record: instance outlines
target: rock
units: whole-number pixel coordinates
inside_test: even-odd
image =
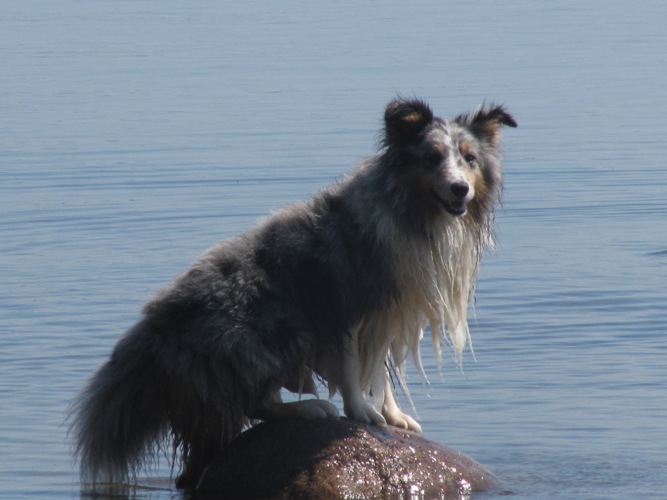
[[[497,484],[496,477],[480,464],[452,449],[426,439],[419,434],[391,427],[379,427],[362,424],[345,419],[284,419],[259,424],[244,432],[221,453],[204,472],[197,487],[198,491],[233,498],[375,498],[382,497],[443,498],[488,489]]]

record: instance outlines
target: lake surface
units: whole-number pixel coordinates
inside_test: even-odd
[[[503,481],[501,492],[478,496],[486,498],[511,493],[514,498],[663,498],[667,476],[667,250],[667,5],[664,1],[450,2],[204,2],[7,1],[0,22],[0,334],[0,498],[73,498],[80,492],[63,422],[69,402],[137,316],[143,302],[217,240],[236,234],[285,202],[306,198],[374,152],[384,104],[398,93],[426,98],[440,116],[453,116],[486,100],[505,103],[520,125],[505,132],[505,200],[497,215],[498,248],[483,260],[472,328],[475,356],[467,352],[461,372],[446,354],[441,374],[428,347],[424,346],[430,386],[410,371],[411,392],[426,436],[454,447],[492,469]],[[138,498],[181,498],[178,492],[159,480],[157,490],[137,492]],[[165,465],[156,477],[169,477]]]

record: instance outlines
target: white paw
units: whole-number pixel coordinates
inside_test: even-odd
[[[421,433],[422,431],[420,424],[416,422],[414,418],[407,414],[397,409],[393,411],[383,411],[383,414],[388,424],[400,428],[410,430],[416,432]]]

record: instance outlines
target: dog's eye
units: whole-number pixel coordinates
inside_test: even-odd
[[[436,164],[440,164],[444,159],[444,153],[441,149],[437,148],[433,148],[424,154],[424,158],[427,163]]]
[[[474,154],[470,153],[468,153],[464,155],[464,158],[467,163],[472,166],[476,165],[477,158]]]

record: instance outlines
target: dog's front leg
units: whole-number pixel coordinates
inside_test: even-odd
[[[336,373],[335,383],[339,390],[343,399],[345,415],[349,418],[357,421],[374,425],[386,425],[386,420],[366,399],[363,394],[360,377],[361,375],[361,366],[359,356],[356,348],[357,342],[353,340],[346,349],[342,350],[339,369],[333,371]]]
[[[365,398],[359,385],[359,369],[358,364],[349,361],[343,364],[344,368],[344,378],[340,382],[339,386],[344,405],[344,412],[347,417],[357,421],[374,425],[380,425],[385,426],[387,423],[385,419]]]
[[[394,397],[390,375],[387,369],[385,370],[384,387],[384,397],[382,409],[382,414],[389,425],[390,425],[420,433],[422,432],[421,426],[409,415],[401,411]]]

